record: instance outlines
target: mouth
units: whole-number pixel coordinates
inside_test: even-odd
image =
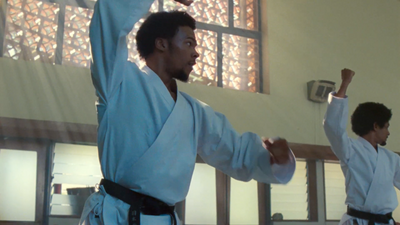
[[[190,65],[192,67],[197,64],[196,63],[195,61],[191,61],[187,64]]]

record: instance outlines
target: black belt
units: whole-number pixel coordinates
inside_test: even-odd
[[[373,225],[376,223],[390,224],[390,220],[394,220],[392,216],[392,213],[382,214],[376,214],[360,211],[353,209],[348,206],[347,210],[347,214],[353,217],[355,217],[361,219],[368,220],[368,225]]]
[[[129,225],[140,225],[140,211],[145,215],[159,215],[166,214],[170,215],[172,224],[177,225],[175,216],[174,211],[175,206],[169,206],[165,203],[153,197],[138,193],[106,179],[102,179],[100,183],[104,188],[107,193],[112,196],[121,200],[130,205],[129,214]]]

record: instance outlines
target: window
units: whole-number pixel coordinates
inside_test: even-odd
[[[0,149],[0,180],[2,181],[2,185],[0,185],[0,193],[2,193],[0,197],[0,221],[35,221],[36,206],[37,164],[37,155],[36,151],[27,151],[4,149]]]
[[[335,162],[324,162],[324,173],[325,193],[326,215],[326,220],[340,220],[342,216],[346,211],[345,198],[346,200],[345,185],[345,179],[341,169],[339,163]]]
[[[285,185],[279,184],[271,184],[271,214],[274,220],[308,220],[308,197],[307,164],[305,161],[296,161],[296,170],[292,179],[289,183]]]
[[[79,218],[83,209],[84,204],[88,196],[95,191],[97,191],[96,184],[100,183],[102,176],[98,155],[98,151],[96,146],[56,143],[54,151],[51,188],[50,220],[54,222],[59,220],[66,221],[65,218]],[[186,224],[216,224],[217,219],[216,186],[216,169],[204,163],[196,163],[189,191],[185,201],[185,220]]]
[[[228,87],[232,89],[245,90],[247,87],[251,92],[256,92],[257,88],[255,85],[259,83],[259,47],[258,40],[229,34],[223,34],[223,56],[224,54],[223,63],[223,87]]]
[[[217,86],[221,87],[254,92],[262,92],[260,78],[260,52],[261,34],[259,30],[258,23],[258,0],[237,0],[233,1],[233,12],[229,13],[230,8],[228,0],[203,0],[195,1],[190,7],[186,7],[172,0],[162,0],[163,10],[167,11],[174,10],[185,10],[197,20],[197,29],[195,33],[198,43],[197,49],[200,55],[189,79],[190,83],[199,83],[210,86]],[[130,60],[140,64],[140,60],[135,50],[134,44],[130,45]],[[141,24],[137,24],[129,37],[129,43],[134,43],[134,36]],[[152,9],[156,8],[153,3]]]
[[[94,10],[85,8],[70,6],[67,5],[65,8],[65,15],[64,32],[63,45],[62,64],[66,65],[88,67],[90,66],[91,56],[90,48],[89,31],[90,20]]]
[[[196,163],[188,194],[186,198],[185,205],[185,224],[216,224],[217,218],[216,211],[217,213],[216,204],[216,183],[215,168],[203,163]]]
[[[58,26],[59,10],[59,4],[53,3],[30,0],[9,0],[7,3],[7,12],[4,42],[3,56],[15,59],[32,60],[51,63],[55,64],[56,46],[57,48],[56,39]]]
[[[260,77],[261,39],[261,34],[258,22],[259,18],[259,11],[258,0],[197,0],[188,8],[172,0],[156,0],[151,7],[152,12],[163,10],[186,10],[198,21],[196,35],[198,42],[198,51],[200,55],[188,82],[254,92],[262,92],[262,86]],[[15,59],[32,60],[55,64],[84,67],[89,68],[91,59],[88,32],[94,1],[86,0],[77,2],[69,1],[67,6],[63,0],[52,3],[46,1],[24,0],[8,0],[7,5],[7,15],[4,42],[3,56]],[[145,64],[139,59],[136,49],[134,40],[136,32],[143,20],[140,20],[135,26],[128,38],[128,47],[130,51],[128,59],[141,65]]]
[[[46,169],[48,165],[47,157],[49,156],[49,141],[7,137],[9,138],[1,138],[0,143],[0,178],[2,182],[0,189],[0,224],[44,224],[45,217],[47,197],[45,193],[48,189],[46,183],[47,172]],[[2,126],[3,130],[8,126]]]
[[[80,217],[84,204],[88,196],[95,191],[95,185],[99,183],[102,177],[98,155],[98,151],[96,146],[77,145],[56,143],[54,150],[54,157],[52,173],[52,187],[50,209],[50,216],[65,216]]]
[[[231,179],[231,188],[230,211],[230,224],[235,225],[244,225],[242,224],[251,225],[255,225],[259,223],[258,195],[258,190],[257,181],[253,180],[246,182],[238,181],[234,179]]]
[[[393,212],[393,217],[395,218],[399,218],[400,216],[400,207],[397,207]],[[397,196],[398,202],[400,202],[400,190],[396,188],[395,188]]]

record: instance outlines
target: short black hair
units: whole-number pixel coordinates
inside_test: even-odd
[[[388,123],[392,116],[391,108],[390,110],[384,105],[380,103],[369,102],[365,102],[358,105],[351,117],[352,130],[359,136],[362,136],[367,134],[374,129],[375,122],[380,128],[384,127],[386,123]]]
[[[196,23],[195,19],[185,12],[181,11],[172,11],[170,12],[164,12],[152,13],[144,22],[139,29],[136,36],[137,48],[139,54],[142,59],[146,59],[149,55],[153,53],[155,48],[155,40],[158,38],[164,38],[169,40],[173,38],[178,31],[178,27],[187,26],[194,30],[196,29]]]

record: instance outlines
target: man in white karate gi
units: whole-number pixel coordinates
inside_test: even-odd
[[[97,106],[98,120],[98,145],[101,168],[104,178],[100,184],[100,191],[91,195],[86,202],[81,219],[80,224],[132,224],[155,225],[180,224],[173,209],[175,204],[185,199],[194,168],[197,154],[208,164],[234,178],[245,181],[253,179],[266,183],[287,183],[293,175],[295,167],[295,159],[285,139],[267,140],[263,141],[258,135],[249,132],[239,135],[232,127],[224,115],[214,111],[207,105],[179,91],[175,80],[187,81],[199,55],[196,51],[195,20],[185,12],[165,12],[153,14],[148,17],[139,30],[136,37],[139,55],[146,61],[146,66],[140,70],[135,63],[127,61],[128,51],[126,38],[136,22],[145,16],[154,0],[98,0],[95,6],[90,28],[90,35],[93,59],[92,69],[92,79],[99,98]],[[175,0],[189,6],[193,1]]]
[[[324,121],[324,129],[333,151],[340,161],[341,168],[345,177],[346,191],[347,197],[345,202],[348,207],[347,211],[341,219],[340,224],[347,225],[357,224],[362,225],[395,224],[391,214],[398,204],[396,193],[394,186],[400,189],[400,159],[398,155],[382,147],[386,144],[387,139],[390,133],[388,129],[390,120],[392,115],[391,110],[382,104],[370,102],[363,103],[358,106],[351,117],[351,123],[353,132],[360,136],[356,139],[349,138],[346,130],[348,115],[348,100],[346,93],[348,87],[355,73],[348,69],[343,69],[341,73],[342,78],[342,82],[338,92],[334,92],[329,95],[328,106]]]

